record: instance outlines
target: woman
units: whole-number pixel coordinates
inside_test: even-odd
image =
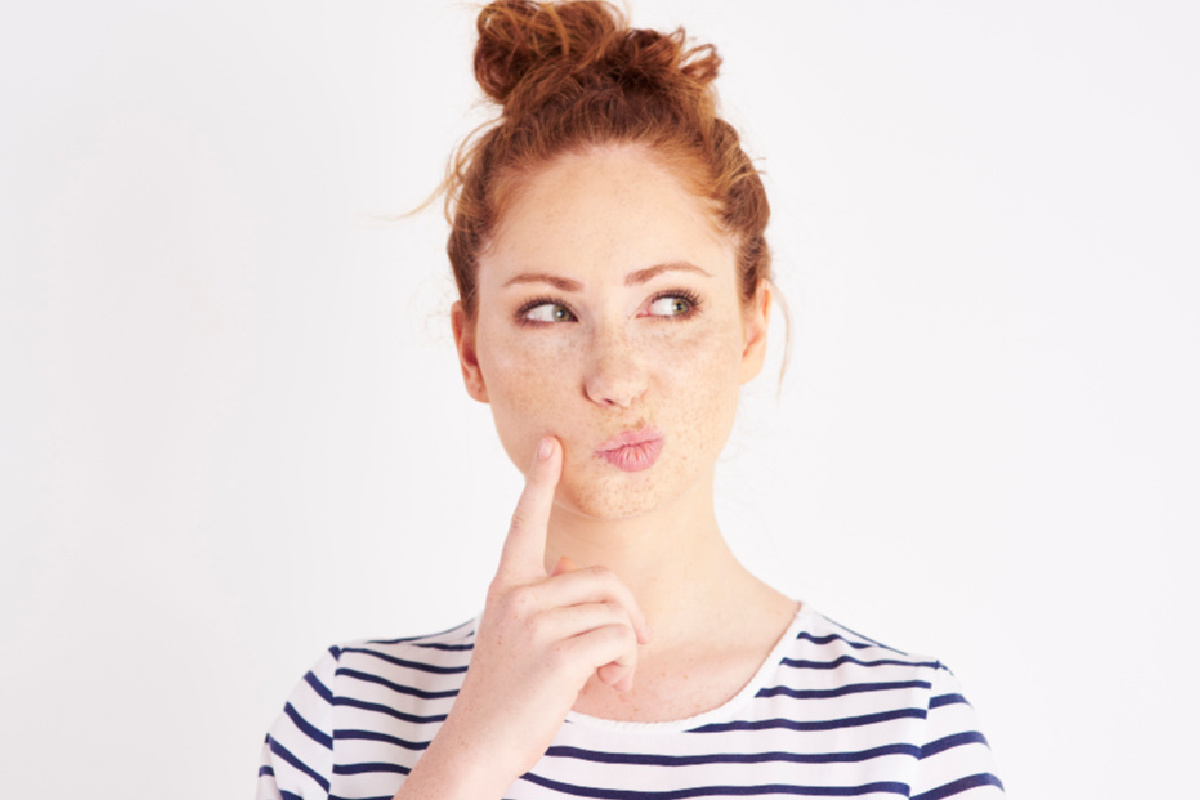
[[[685,49],[683,35],[629,29],[612,6],[592,1],[551,4],[502,0],[481,11],[474,71],[484,91],[504,108],[498,123],[462,148],[450,184],[453,211],[449,253],[460,293],[451,318],[464,381],[470,397],[490,405],[502,445],[527,477],[481,617],[440,635],[334,647],[305,677],[266,740],[259,797],[490,798],[820,795],[987,796],[1001,793],[985,742],[949,671],[937,663],[892,650],[841,627],[759,581],[736,561],[719,532],[713,507],[713,472],[734,420],[740,386],[762,368],[772,288],[764,232],[769,212],[761,181],[729,125],[716,117],[711,86],[720,62],[712,47]]]

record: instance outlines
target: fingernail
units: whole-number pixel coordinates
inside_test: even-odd
[[[553,447],[553,443],[551,439],[547,437],[543,437],[540,442],[536,457],[540,460],[545,460],[550,457]]]

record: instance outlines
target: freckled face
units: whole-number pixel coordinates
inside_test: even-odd
[[[737,288],[734,239],[718,231],[706,207],[641,146],[612,146],[559,157],[520,182],[516,196],[479,261],[477,314],[468,321],[456,310],[456,333],[467,388],[474,398],[490,404],[502,444],[519,469],[527,469],[540,436],[551,433],[562,441],[565,461],[555,503],[588,517],[626,518],[688,496],[709,502],[713,469],[733,424],[740,385],[760,370],[766,322],[764,301],[744,309]],[[597,451],[625,430],[661,435],[661,449],[650,466],[630,472]]]

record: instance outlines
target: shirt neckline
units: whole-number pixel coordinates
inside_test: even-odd
[[[805,626],[805,622],[811,613],[807,603],[801,602],[794,618],[748,683],[734,696],[716,708],[683,719],[651,722],[618,720],[596,717],[571,710],[567,715],[565,722],[590,728],[629,733],[676,733],[732,719],[737,711],[752,699],[774,674],[786,651]]]

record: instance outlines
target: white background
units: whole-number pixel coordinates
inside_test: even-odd
[[[0,744],[6,797],[250,797],[261,738],[296,680],[330,642],[421,633],[449,627],[476,613],[521,481],[496,444],[487,410],[462,392],[445,315],[452,298],[439,213],[392,225],[374,219],[417,205],[438,182],[451,145],[483,117],[469,72],[473,9],[452,2],[68,2],[6,3],[0,19]],[[1179,797],[1191,792],[1198,739],[1195,625],[1200,324],[1197,6],[1187,2],[696,2],[639,0],[635,23],[685,25],[726,57],[721,100],[768,177],[779,282],[792,307],[792,361],[778,397],[773,373],[752,387],[719,474],[719,510],[733,547],[772,584],[876,639],[944,659],[965,683],[1014,797]]]

